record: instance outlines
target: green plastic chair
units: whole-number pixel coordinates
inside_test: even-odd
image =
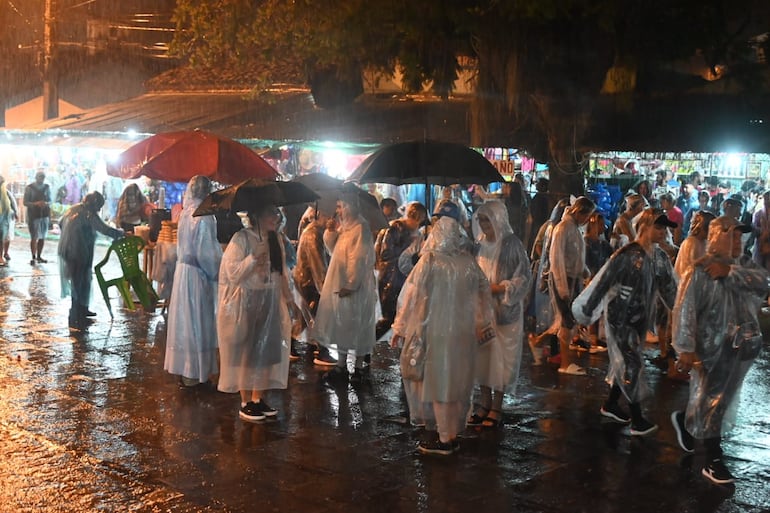
[[[134,305],[130,291],[132,287],[145,311],[154,311],[160,296],[153,289],[151,282],[143,271],[139,264],[139,254],[145,245],[144,239],[136,236],[128,236],[113,241],[103,259],[95,266],[94,271],[105,302],[112,318],[114,317],[108,292],[109,287],[116,286],[128,310],[134,310]],[[102,269],[108,262],[113,251],[117,256],[124,276],[109,280],[105,280]]]

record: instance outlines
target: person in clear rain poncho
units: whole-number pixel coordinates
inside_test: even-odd
[[[531,281],[531,270],[525,247],[510,226],[505,204],[498,201],[491,201],[481,205],[472,217],[473,231],[478,242],[476,249],[476,260],[490,284],[495,312],[496,337],[489,343],[479,349],[476,361],[476,381],[480,387],[480,395],[474,411],[468,421],[468,425],[480,425],[484,427],[497,427],[502,420],[501,412],[504,393],[515,394],[522,357],[524,302],[528,294]]]
[[[575,363],[569,351],[573,339],[577,333],[577,325],[571,310],[572,302],[579,292],[583,281],[591,274],[585,263],[585,240],[579,228],[586,224],[595,209],[593,201],[585,197],[579,197],[566,211],[561,222],[556,225],[552,232],[548,258],[550,263],[549,280],[549,292],[555,315],[554,326],[558,327],[557,333],[560,351],[560,373],[571,375],[586,375],[586,371]]]
[[[395,348],[403,344],[401,359],[401,371],[412,423],[426,425],[427,435],[417,449],[424,454],[449,455],[458,449],[457,433],[464,431],[473,388],[476,357],[479,350],[479,341],[489,343],[494,335],[492,302],[488,281],[472,256],[462,248],[463,239],[458,222],[449,216],[442,216],[435,222],[422,250],[422,255],[407,279],[402,290],[398,312],[393,325],[394,336],[390,343]]]
[[[279,210],[274,205],[264,204],[248,214],[249,225],[235,234],[224,252],[219,271],[217,322],[217,333],[220,349],[220,373],[217,390],[229,393],[240,392],[241,399],[240,418],[247,421],[258,421],[278,414],[262,398],[262,391],[269,389],[286,389],[288,381],[291,332],[290,312],[296,308],[291,294],[288,274],[282,245],[276,231],[281,218]]]
[[[218,349],[216,327],[217,281],[223,251],[217,239],[217,226],[215,216],[203,216],[193,217],[193,213],[211,190],[211,181],[205,176],[196,176],[191,179],[185,192],[182,211],[178,225],[177,258],[170,301],[164,369],[172,374],[179,375],[181,386],[190,386],[215,380],[218,373]]]
[[[680,286],[673,314],[673,333],[674,349],[678,352],[677,371],[691,374],[688,405],[685,412],[673,412],[671,418],[680,445],[687,453],[695,450],[695,439],[702,440],[707,459],[701,473],[715,483],[724,484],[735,480],[722,461],[721,436],[733,423],[743,380],[762,347],[762,335],[759,328],[758,313],[768,294],[768,272],[754,263],[740,264],[738,260],[742,252],[742,234],[750,231],[751,227],[740,223],[734,218],[723,216],[710,221],[706,256],[699,260],[685,273]]]
[[[334,212],[334,206],[328,206],[319,201],[312,211],[311,220],[300,233],[297,249],[297,263],[292,272],[296,293],[299,297],[298,306],[303,314],[296,317],[293,327],[293,337],[298,337],[312,324],[312,320],[317,312],[320,295],[326,275],[329,262],[329,257],[324,246],[323,233]],[[330,355],[329,349],[323,346],[317,345],[318,354],[314,358],[315,365],[335,365],[338,361]]]
[[[698,211],[692,216],[689,233],[682,243],[677,254],[674,267],[678,277],[683,277],[686,271],[692,268],[695,262],[706,254],[706,244],[710,222],[716,217],[713,213],[706,211]]]
[[[665,305],[673,306],[676,294],[676,277],[670,260],[657,244],[666,239],[668,229],[673,224],[662,210],[650,208],[644,211],[637,225],[637,239],[616,251],[586,288],[574,301],[572,311],[578,321],[584,324],[592,324],[603,314],[609,355],[609,366],[606,379],[611,388],[607,399],[600,410],[603,416],[620,423],[632,423],[626,434],[642,436],[654,433],[658,427],[643,417],[640,403],[650,394],[645,375],[643,351],[647,332],[655,322],[655,306],[659,297]],[[618,404],[621,394],[629,401],[631,413],[630,417]]]
[[[96,313],[89,311],[93,268],[94,248],[97,231],[114,239],[123,236],[123,232],[109,226],[102,221],[98,214],[104,203],[104,199],[100,193],[93,192],[86,195],[81,202],[67,210],[60,221],[61,234],[58,246],[62,297],[71,296],[72,305],[69,314],[69,327],[75,329],[81,329],[85,326],[87,317],[94,317]]]
[[[375,260],[374,243],[370,227],[359,213],[358,194],[349,192],[343,194],[337,205],[338,228],[328,227],[324,233],[324,243],[331,256],[319,303],[318,310],[311,335],[313,340],[328,348],[336,349],[339,354],[337,365],[323,376],[326,381],[339,382],[348,380],[347,354],[355,354],[354,380],[362,380],[366,355],[370,353],[375,343],[375,326],[377,318],[377,292],[374,268]]]

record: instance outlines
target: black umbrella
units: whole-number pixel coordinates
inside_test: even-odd
[[[493,182],[504,182],[503,178],[491,163],[482,155],[474,149],[458,144],[427,140],[392,144],[378,150],[367,158],[350,176],[348,180],[363,183],[387,183],[396,185],[407,184],[431,184],[445,186],[455,184],[485,184]]]
[[[358,199],[360,213],[368,223],[373,232],[389,226],[382,212],[376,197],[352,183],[345,182],[322,173],[312,173],[296,177],[292,181],[306,186],[319,196],[317,207],[329,215],[333,215],[336,203],[344,194],[354,194]]]
[[[274,181],[252,178],[235,185],[213,192],[206,197],[193,214],[194,216],[211,215],[226,213],[253,211],[263,205],[269,204],[277,206],[314,202],[320,197],[301,183],[294,182]]]

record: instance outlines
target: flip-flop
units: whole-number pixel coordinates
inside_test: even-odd
[[[574,363],[572,363],[566,368],[559,368],[558,371],[559,373],[577,376],[584,376],[588,374],[585,369],[581,367]]]

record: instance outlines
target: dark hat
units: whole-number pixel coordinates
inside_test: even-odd
[[[723,232],[728,232],[731,228],[743,233],[748,233],[752,231],[752,227],[748,225],[740,223],[737,219],[729,216],[721,216],[711,221],[709,228],[711,230],[719,229]]]
[[[459,209],[457,205],[451,201],[447,200],[443,200],[438,206],[438,208],[434,214],[437,217],[447,216],[452,218],[459,223],[460,220],[460,214]]]
[[[677,223],[672,221],[668,218],[666,214],[661,214],[656,217],[653,224],[665,226],[671,228],[675,228],[679,225]]]
[[[723,205],[728,204],[732,204],[737,205],[742,207],[744,203],[742,195],[738,194],[735,194],[731,195],[727,198],[723,200]]]
[[[649,227],[653,225],[665,226],[672,228],[676,228],[678,225],[670,220],[662,209],[656,208],[648,208],[642,213],[637,224],[638,230],[641,231],[642,227]]]

